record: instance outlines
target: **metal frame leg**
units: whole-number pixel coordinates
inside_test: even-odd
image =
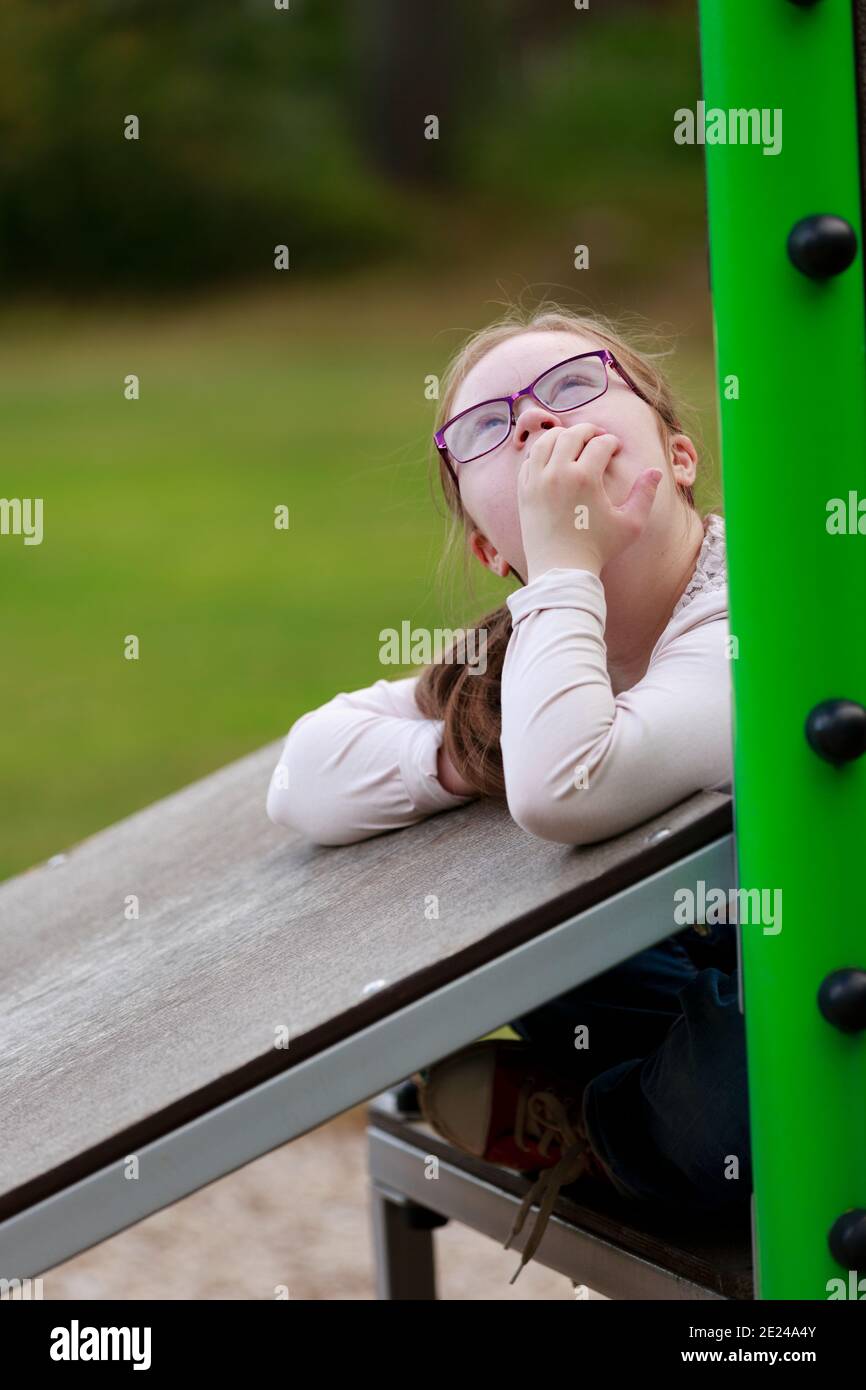
[[[436,1300],[436,1289],[433,1229],[447,1223],[447,1218],[433,1212],[409,1199],[373,1183],[370,1188],[375,1257],[377,1300]]]

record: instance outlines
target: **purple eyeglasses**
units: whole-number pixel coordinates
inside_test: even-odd
[[[434,433],[434,442],[459,491],[459,482],[455,467],[491,452],[506,441],[516,424],[513,407],[517,399],[529,395],[545,408],[558,413],[574,410],[595,400],[605,393],[609,383],[608,370],[611,366],[631,390],[648,403],[653,405],[609,350],[601,349],[566,359],[541,374],[527,386],[509,395],[481,402],[461,412]]]

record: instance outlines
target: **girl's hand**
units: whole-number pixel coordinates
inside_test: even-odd
[[[527,582],[554,567],[588,569],[598,575],[607,563],[639,538],[646,524],[662,474],[659,469],[646,469],[636,480],[623,505],[614,507],[602,482],[603,473],[620,443],[618,438],[587,422],[569,428],[547,430],[538,437],[520,468],[518,479],[518,503],[527,568]],[[575,509],[586,508],[585,517]]]
[[[457,771],[442,744],[438,750],[437,761],[437,778],[445,790],[456,795],[463,796],[474,794],[476,789],[468,784]]]

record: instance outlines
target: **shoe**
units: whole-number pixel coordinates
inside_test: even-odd
[[[609,1183],[608,1175],[588,1143],[581,1117],[583,1089],[557,1071],[531,1043],[500,1040],[479,1041],[420,1072],[419,1097],[423,1117],[437,1133],[466,1153],[531,1176],[543,1171],[524,1197],[504,1246],[507,1250],[520,1231],[531,1206],[538,1200],[541,1207],[512,1284],[536,1251],[561,1188],[586,1174]]]

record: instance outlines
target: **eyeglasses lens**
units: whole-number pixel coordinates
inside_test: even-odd
[[[466,462],[498,446],[508,437],[511,425],[511,411],[506,401],[480,405],[454,421],[445,433],[445,443],[452,458],[458,462]]]
[[[588,357],[556,366],[536,383],[535,394],[549,408],[556,411],[564,411],[576,408],[598,397],[606,388],[607,380],[605,364],[599,357]]]

